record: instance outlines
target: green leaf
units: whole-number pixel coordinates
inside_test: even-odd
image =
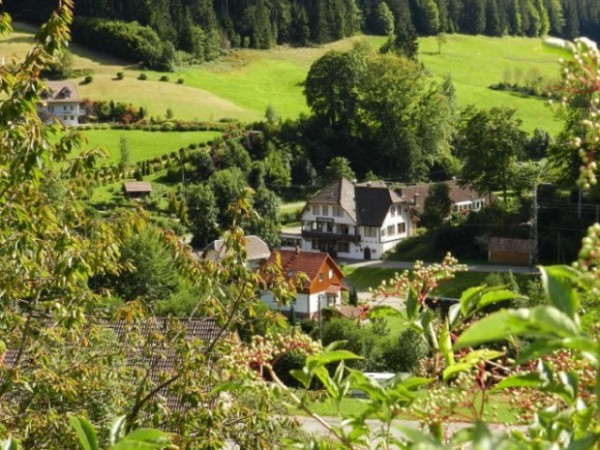
[[[307,389],[309,388],[312,377],[311,376],[306,368],[302,368],[304,369],[295,369],[290,371],[290,374],[298,381]]]
[[[153,429],[137,429],[127,435],[109,450],[157,450],[162,449],[172,443],[172,434]]]
[[[15,438],[11,437],[6,440],[2,442],[2,450],[21,450],[20,442]]]
[[[381,305],[375,307],[369,311],[368,318],[392,317],[397,317],[405,319],[402,313],[396,308],[385,305]]]
[[[514,375],[504,379],[495,386],[493,390],[498,390],[510,388],[540,388],[548,380],[539,373],[534,372],[532,373],[522,374],[518,375]]]
[[[438,442],[430,435],[418,429],[413,428],[406,426],[398,426],[398,428],[401,432],[404,435],[414,444],[422,444],[415,447],[420,448],[425,448],[433,450],[436,449],[442,449],[445,447]]]
[[[407,293],[406,304],[406,310],[408,319],[413,320],[417,317],[419,310],[419,303],[417,294],[414,288],[409,288]]]
[[[454,355],[452,349],[452,345],[448,320],[444,320],[442,327],[442,331],[439,337],[439,349],[440,353],[445,360],[447,366],[451,366],[455,363],[454,359]]]
[[[77,436],[82,448],[85,450],[99,450],[96,433],[93,427],[85,418],[73,416],[69,416],[69,421],[72,427],[76,432]]]
[[[541,306],[530,309],[502,310],[494,313],[475,323],[464,332],[463,332],[454,346],[455,350],[462,348],[505,339],[514,336],[521,336],[538,337],[550,339],[557,338],[572,338],[577,336],[580,332],[578,325],[569,317],[554,307],[548,306]]]
[[[335,362],[358,359],[362,359],[363,358],[351,352],[346,350],[336,350],[334,351],[326,352],[315,356],[311,356],[307,358],[306,363],[309,373],[313,373],[316,368]]]
[[[594,433],[574,441],[568,446],[567,450],[586,450],[597,449],[597,445],[600,440],[600,434]]]
[[[482,361],[495,359],[504,355],[503,352],[484,349],[482,350],[472,351],[455,364],[448,367],[443,371],[443,380],[446,381],[457,373],[469,370],[478,364]]]
[[[231,391],[239,389],[242,387],[242,383],[238,381],[229,381],[227,382],[223,382],[218,385],[211,391],[211,395],[216,395],[222,392],[229,391]]]
[[[119,441],[121,433],[122,430],[126,420],[127,415],[122,415],[116,419],[111,427],[110,434],[110,444],[113,445],[117,442]]]
[[[557,266],[540,267],[542,283],[551,303],[558,309],[574,320],[579,303],[577,291],[575,288],[576,281],[579,275],[578,271],[571,267],[567,266],[555,265]]]
[[[478,310],[492,304],[502,301],[515,299],[524,297],[500,286],[489,287],[484,286],[470,288],[463,292],[460,299],[461,311],[465,317]]]

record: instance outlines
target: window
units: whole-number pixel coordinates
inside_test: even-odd
[[[332,278],[333,280],[333,269],[329,269],[329,273],[328,273],[330,281]]]
[[[329,211],[328,210],[328,205],[322,205],[322,215],[324,216],[328,216]]]
[[[311,242],[311,246],[312,250],[319,250],[319,241],[317,239],[313,239]]]
[[[329,233],[333,233],[333,229],[334,223],[332,222],[327,222],[326,227],[326,231]]]
[[[315,215],[319,215],[319,205],[313,205],[312,208],[312,213]]]
[[[381,235],[382,237],[386,236],[386,230],[387,229],[383,228],[381,230]]]
[[[348,235],[349,233],[349,226],[344,224],[338,224],[338,231],[341,235],[342,234]]]
[[[365,236],[368,237],[377,237],[377,228],[373,227],[365,227]]]
[[[393,204],[390,209],[390,213],[391,217],[395,217],[396,213],[396,208]]]
[[[342,208],[338,206],[334,206],[333,209],[333,215],[336,217],[343,217],[343,208]]]
[[[397,234],[402,234],[406,233],[406,223],[398,223],[397,226]]]
[[[391,236],[395,234],[395,228],[397,228],[393,225],[389,225],[388,227],[387,225],[387,235]]]
[[[325,281],[324,280],[324,276],[323,273],[319,273],[318,277],[318,281],[321,282]]]
[[[338,241],[338,252],[341,253],[349,253],[350,251],[350,247],[349,242]]]

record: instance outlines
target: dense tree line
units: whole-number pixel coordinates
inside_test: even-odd
[[[536,36],[548,34],[570,38],[586,35],[596,39],[600,38],[600,3],[593,0],[240,0],[78,0],[76,4],[74,38],[85,44],[131,60],[142,61],[151,68],[166,69],[177,60],[174,49],[183,51],[197,61],[214,60],[222,48],[233,47],[269,48],[276,44],[290,43],[300,45],[329,42],[361,32],[395,36],[397,42],[409,42],[418,35],[430,35],[443,32],[468,34]],[[46,0],[6,0],[4,8],[20,19],[41,22],[46,18],[56,3]]]

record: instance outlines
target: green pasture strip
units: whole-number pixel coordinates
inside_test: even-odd
[[[106,130],[81,130],[88,141],[83,148],[88,148],[98,146],[104,146],[108,148],[110,152],[110,156],[108,162],[115,163],[119,161],[120,155],[120,140],[122,135],[126,138],[130,149],[132,163],[157,157],[176,151],[193,143],[197,144],[210,141],[221,136],[222,132],[210,131],[164,132],[156,131],[156,132],[137,130],[116,130],[108,129]]]

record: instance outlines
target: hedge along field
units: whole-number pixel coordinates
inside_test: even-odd
[[[98,146],[104,146],[110,150],[110,158],[99,165],[107,163],[118,163],[120,156],[120,139],[123,135],[127,140],[129,146],[132,162],[149,159],[176,151],[191,144],[197,144],[210,141],[223,135],[219,131],[202,131],[170,132],[134,130],[108,130],[81,130],[88,142],[82,148],[88,148]]]
[[[184,68],[175,73],[164,74],[145,70],[149,80],[143,81],[136,79],[141,72],[135,65],[72,45],[73,69],[92,69],[94,80],[89,84],[79,86],[80,96],[100,100],[114,100],[145,107],[151,116],[164,116],[168,108],[172,108],[175,118],[187,120],[194,119],[209,121],[226,117],[246,121],[261,120],[269,103],[273,105],[279,117],[292,118],[309,111],[303,95],[303,83],[311,64],[329,50],[349,50],[356,41],[366,40],[375,50],[385,41],[384,37],[356,36],[325,45],[306,48],[281,47],[271,50],[235,50],[228,53],[222,60],[195,67]],[[517,108],[525,130],[530,132],[537,127],[555,134],[561,128],[543,99],[528,97],[515,93],[491,90],[487,86],[503,81],[505,71],[520,68],[524,79],[530,68],[536,68],[545,78],[559,78],[558,58],[566,55],[559,50],[542,46],[542,39],[509,37],[497,38],[448,34],[439,54],[436,36],[420,39],[420,59],[436,78],[441,79],[450,72],[456,87],[459,107],[471,104],[484,108],[500,105],[507,105]],[[0,57],[23,56],[32,42],[31,29],[17,23],[18,33],[0,39]],[[115,80],[118,71],[124,72],[124,80]],[[169,82],[159,82],[161,75],[169,76]],[[180,78],[184,79],[184,84],[175,83]]]

